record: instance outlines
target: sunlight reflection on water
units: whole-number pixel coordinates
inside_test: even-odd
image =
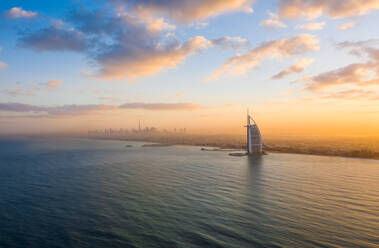
[[[162,147],[140,147],[141,143],[129,142],[133,147],[125,148],[125,141],[64,140],[34,140],[0,141],[0,206],[0,247],[254,247],[375,247],[379,240],[379,161],[329,157],[282,154],[272,154],[261,157],[232,157],[222,152],[201,151],[198,147],[184,146]]]

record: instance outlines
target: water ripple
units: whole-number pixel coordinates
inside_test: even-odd
[[[12,147],[18,147],[18,151],[9,152],[7,141],[0,141],[0,247],[190,247],[377,247],[379,240],[379,167],[378,161],[327,157],[281,154],[272,154],[260,158],[248,157],[236,158],[220,152],[202,152],[196,147],[182,146],[153,148],[147,147],[142,148],[140,143],[134,143],[135,147],[126,149],[122,141],[64,140],[22,140],[12,143]]]

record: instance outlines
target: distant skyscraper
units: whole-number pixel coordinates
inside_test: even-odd
[[[139,119],[139,126],[138,131],[141,132],[141,123]]]
[[[249,154],[262,154],[263,152],[263,144],[261,134],[259,128],[253,118],[251,118],[248,111],[247,116],[247,127],[246,125],[247,131],[247,150]],[[253,121],[253,124],[251,124],[251,121]]]

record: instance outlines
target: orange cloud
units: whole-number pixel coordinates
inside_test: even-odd
[[[0,61],[0,69],[4,69],[8,67],[8,64],[4,63],[5,62]]]
[[[356,22],[349,22],[339,25],[339,29],[342,30],[347,30],[352,28],[356,26]]]
[[[298,60],[297,63],[282,71],[272,77],[272,79],[280,79],[286,76],[294,73],[298,73],[303,72],[306,67],[314,62],[314,59],[300,59],[302,60]]]
[[[310,0],[280,0],[278,5],[279,13],[280,17],[291,18],[296,18],[305,17],[309,19],[315,18],[323,14],[330,17],[335,18],[342,18],[355,16],[364,15],[372,11],[379,9],[379,1],[375,0]]]
[[[27,47],[40,51],[72,51],[85,53],[92,60],[98,65],[99,70],[95,74],[98,78],[115,79],[134,79],[140,77],[152,75],[167,68],[174,68],[178,65],[183,62],[186,57],[191,55],[198,51],[211,46],[212,42],[201,36],[197,36],[182,43],[174,37],[165,37],[161,34],[163,29],[175,28],[164,22],[162,18],[154,21],[150,20],[143,23],[139,17],[134,17],[125,13],[114,16],[115,13],[106,14],[99,10],[75,9],[68,14],[67,22],[77,28],[73,29],[68,29],[52,26],[44,28],[32,33],[25,34],[20,41],[21,45]],[[105,39],[112,42],[104,42]]]
[[[8,66],[9,65],[4,62],[0,61],[0,69],[4,69],[8,67]],[[2,47],[0,47],[0,54],[2,51]]]
[[[182,1],[172,0],[163,1],[157,0],[152,0],[146,1],[142,0],[136,2],[133,6],[133,10],[141,16],[159,16],[163,15],[180,22],[191,22],[197,20],[201,20],[220,15],[228,12],[237,11],[254,12],[250,5],[255,1],[251,0],[180,0]]]
[[[208,40],[202,36],[192,38],[183,43],[171,35],[164,35],[163,30],[172,29],[176,27],[165,22],[163,18],[156,19],[152,18],[145,19],[131,15],[126,12],[106,13],[100,10],[74,9],[68,13],[67,24],[76,28],[70,29],[53,25],[33,32],[24,34],[20,40],[20,45],[42,52],[55,51],[70,51],[84,53],[97,65],[98,71],[89,74],[100,78],[117,80],[122,79],[128,79],[132,80],[141,77],[153,75],[165,69],[176,67],[184,61],[186,57],[211,46],[220,46],[235,49],[248,45],[248,40],[238,37],[223,37],[216,39]]]
[[[38,13],[36,12],[28,11],[24,10],[20,7],[14,7],[5,13],[10,18],[31,18],[36,17]]]
[[[289,57],[295,55],[302,54],[309,51],[314,51],[319,49],[319,43],[315,36],[307,34],[304,34],[284,40],[278,40],[267,42],[256,48],[251,50],[246,53],[242,55],[238,55],[229,59],[223,66],[216,70],[211,73],[212,74],[205,79],[207,81],[218,80],[221,75],[226,74],[246,74],[247,70],[250,70],[256,67],[262,60],[266,59],[270,59],[278,57]]]
[[[63,82],[59,80],[52,80],[44,84],[46,86],[50,88],[53,88],[58,86],[62,84],[63,84]]]
[[[187,41],[183,45],[167,46],[159,46],[152,50],[142,50],[132,56],[122,56],[122,51],[114,51],[118,53],[109,54],[101,59],[102,68],[99,75],[100,77],[110,79],[118,79],[127,78],[131,79],[154,74],[166,68],[174,68],[184,60],[188,56],[202,49],[204,49],[210,46],[211,42],[201,36],[198,36]]]
[[[176,28],[176,26],[172,24],[165,22],[163,18],[159,18],[159,19],[152,21],[148,22],[147,27],[147,29],[153,32],[162,32],[164,30],[175,30]]]
[[[306,87],[304,89],[318,94],[323,99],[337,99],[360,100],[379,100],[378,88],[379,84],[379,49],[369,46],[378,42],[374,40],[367,40],[369,41],[349,42],[345,42],[337,44],[337,47],[342,48],[351,48],[350,54],[360,57],[367,56],[369,59],[365,62],[352,64],[333,70],[300,80],[306,83]]]
[[[321,92],[327,89],[342,86],[349,86],[362,87],[379,85],[379,49],[367,46],[370,44],[375,42],[375,40],[368,40],[370,41],[352,42],[347,42],[339,43],[337,46],[341,48],[352,47],[350,54],[361,57],[363,55],[367,55],[370,59],[363,63],[357,63],[348,65],[334,70],[328,71],[306,79],[307,85],[306,89],[315,92]]]
[[[278,15],[271,12],[269,12],[270,18],[270,19],[265,20],[261,22],[260,21],[260,26],[262,26],[266,28],[286,28],[287,26],[287,25],[280,21]]]
[[[369,75],[369,71],[368,64],[363,64],[357,63],[359,64],[352,64],[345,67],[323,73],[318,75],[311,78],[306,89],[314,92],[321,91],[328,88],[344,85],[353,84],[361,84],[366,81],[366,79]]]

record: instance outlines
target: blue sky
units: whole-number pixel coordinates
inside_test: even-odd
[[[374,25],[379,22],[379,2],[366,0],[357,6],[354,1],[292,0],[264,1],[260,0],[194,1],[189,6],[187,1],[155,1],[104,0],[90,1],[73,0],[59,1],[11,1],[0,2],[1,23],[0,28],[0,61],[4,64],[0,70],[0,104],[29,104],[34,106],[103,105],[118,106],[125,103],[173,104],[184,103],[221,109],[228,104],[242,110],[249,106],[256,107],[258,114],[269,110],[264,106],[274,102],[300,102],[311,98],[315,105],[331,99],[334,105],[360,107],[365,104],[371,106],[363,111],[369,111],[378,104],[377,74],[378,60],[374,59],[379,34],[375,32]],[[44,111],[25,110],[16,112],[4,105],[0,112],[0,116],[10,122],[9,114],[39,114]],[[222,70],[217,78],[207,81],[212,73]],[[281,72],[285,76],[275,80],[271,77]],[[346,41],[351,42],[342,47],[337,44]],[[356,63],[360,68],[345,68]],[[64,38],[57,42],[54,34]],[[273,43],[267,50],[263,49],[269,42]],[[141,108],[148,115],[152,110]],[[365,72],[360,73],[362,68],[369,68]],[[291,46],[295,47],[290,51],[285,50]],[[88,115],[85,110],[79,115]],[[353,43],[364,40],[366,43]]]

